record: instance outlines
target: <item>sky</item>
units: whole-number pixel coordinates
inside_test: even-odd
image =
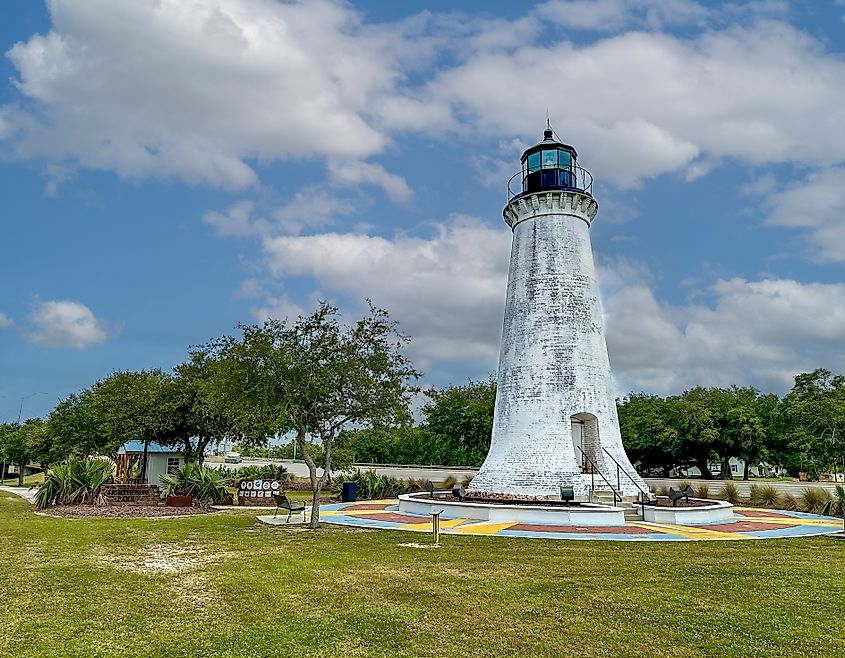
[[[676,393],[693,386],[747,385],[783,394],[796,374],[820,367],[845,372],[845,1],[552,0],[540,3],[223,0],[5,0],[0,5],[0,312],[0,422],[46,414],[59,400],[118,369],[170,368],[186,358],[188,347],[237,330],[237,324],[308,314],[322,298],[335,303],[350,320],[364,313],[368,298],[388,312],[413,339],[408,351],[428,384],[443,386],[485,377],[496,370],[511,236],[501,216],[508,178],[518,170],[521,151],[541,139],[547,118],[594,176],[599,213],[590,230],[602,288],[609,350],[618,392]]]

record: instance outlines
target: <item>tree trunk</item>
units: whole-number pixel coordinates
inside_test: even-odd
[[[25,464],[22,463],[18,465],[19,472],[18,473],[18,486],[23,488],[24,484],[24,470]]]
[[[204,454],[210,442],[210,436],[205,438],[198,438],[195,459],[196,463],[201,466],[204,462]]]
[[[744,463],[743,480],[745,481],[749,480],[750,466],[750,461],[746,460]]]
[[[728,480],[733,479],[729,461],[730,457],[725,457],[721,459],[721,480]]]
[[[146,482],[147,465],[148,457],[148,452],[149,440],[145,438],[141,466],[140,476],[139,477],[141,484],[145,484]]]
[[[309,527],[313,529],[319,528],[319,512],[321,488],[318,480],[317,482],[317,486],[312,488],[312,500],[311,513]]]
[[[707,480],[712,480],[713,478],[712,474],[710,471],[709,466],[708,459],[701,459],[696,462],[696,465],[700,472],[700,478]]]
[[[308,450],[305,439],[306,433],[305,426],[301,425],[297,431],[296,441],[299,445],[304,460],[308,468],[312,494],[312,503],[309,527],[316,530],[319,526],[319,502],[321,483],[317,475],[317,470],[316,465]]]

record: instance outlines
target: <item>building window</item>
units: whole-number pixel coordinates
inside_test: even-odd
[[[181,460],[179,457],[167,457],[167,474],[172,474],[180,468]]]
[[[738,466],[735,464],[731,464],[731,471],[735,473],[738,471]]]

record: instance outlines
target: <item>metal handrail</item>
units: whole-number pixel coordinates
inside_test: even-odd
[[[620,472],[625,474],[640,492],[641,496],[641,503],[643,516],[644,518],[644,509],[646,501],[652,499],[649,490],[644,490],[628,472],[604,446],[602,446],[603,452],[613,461],[617,468],[617,487],[621,490]]]
[[[595,491],[595,482],[594,475],[597,471],[601,477],[613,493],[614,497],[614,508],[617,502],[622,502],[623,498],[619,492],[614,488],[598,467],[580,446],[576,446],[583,456],[592,467],[591,474],[591,491]]]
[[[602,448],[603,452],[613,461],[617,468],[617,485],[621,490],[620,476],[619,478],[620,472],[625,474],[628,478],[642,494],[650,498],[650,492],[642,488],[630,474],[621,465],[603,445]]]
[[[552,169],[567,171],[572,174],[572,186],[564,187],[565,186],[551,188],[542,191],[575,191],[584,192],[592,196],[593,177],[589,171],[578,165],[571,165],[564,167],[556,167]],[[529,172],[527,169],[523,169],[516,173],[509,179],[507,184],[508,200],[509,202],[520,196],[527,193],[525,189],[525,182],[529,174],[534,174],[543,171],[543,168]],[[515,182],[518,178],[520,183],[520,187],[516,189]]]

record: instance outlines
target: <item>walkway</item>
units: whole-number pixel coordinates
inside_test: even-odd
[[[570,526],[538,525],[527,523],[493,523],[458,518],[441,520],[441,533],[455,535],[597,540],[644,541],[736,540],[804,537],[842,532],[843,524],[841,519],[790,511],[735,508],[735,517],[729,522],[685,526],[640,522],[628,522],[620,526]],[[320,512],[321,520],[333,524],[369,528],[431,533],[431,517],[400,513],[395,499],[354,503],[345,503],[322,506]],[[271,517],[258,517],[265,522]]]
[[[11,493],[19,496],[33,503],[37,492],[37,488],[4,486],[0,486],[0,491]]]

